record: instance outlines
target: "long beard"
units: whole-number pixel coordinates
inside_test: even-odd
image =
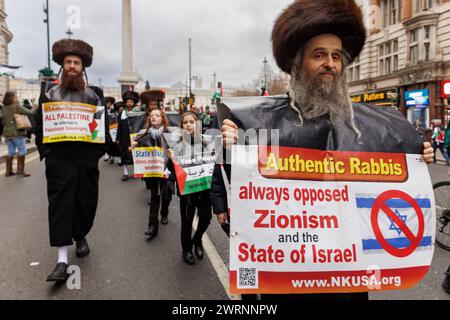
[[[86,84],[83,78],[83,73],[81,72],[74,77],[68,75],[66,71],[63,71],[62,77],[61,80],[61,86],[63,90],[68,91],[66,90],[82,91],[86,88]]]
[[[348,97],[348,89],[346,76],[344,71],[340,74],[336,74],[332,80],[324,80],[322,76],[317,74],[313,75],[307,74],[303,72],[296,76],[293,88],[295,95],[295,101],[303,117],[308,120],[312,120],[323,117],[328,117],[334,123],[336,120],[341,119],[349,112],[350,107]]]

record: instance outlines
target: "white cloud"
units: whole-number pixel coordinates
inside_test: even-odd
[[[227,84],[238,85],[249,82],[259,74],[264,56],[270,57],[270,63],[275,67],[271,52],[270,38],[273,21],[292,0],[273,0],[269,1],[247,0],[168,0],[164,1],[150,0],[133,0],[134,64],[140,74],[153,85],[168,85],[180,80],[185,81],[188,76],[188,38],[192,37],[192,74],[204,79],[205,84],[212,82],[212,73],[216,72],[219,80]],[[90,43],[94,48],[94,64],[88,71],[90,82],[96,85],[100,77],[103,84],[113,85],[121,71],[121,18],[121,0],[50,0],[51,43],[65,36],[66,22],[69,17],[66,11],[69,6],[76,5],[81,8],[81,30],[73,30],[75,38],[80,38]],[[8,15],[7,23],[15,37],[9,47],[11,64],[19,64],[25,67],[17,74],[25,76],[36,76],[39,69],[46,65],[47,58],[46,28],[42,21],[44,16],[42,9],[44,1],[34,0],[7,0],[6,10]],[[59,68],[53,63],[53,69]]]

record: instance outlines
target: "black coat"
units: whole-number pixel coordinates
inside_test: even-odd
[[[414,128],[399,111],[389,107],[379,107],[361,104],[354,104],[355,124],[361,132],[361,137],[357,139],[354,131],[350,125],[349,117],[337,122],[334,126],[327,118],[322,118],[315,121],[305,121],[303,125],[299,127],[297,114],[290,108],[290,98],[285,95],[274,97],[236,98],[224,98],[219,112],[221,120],[229,118],[236,123],[239,128],[245,130],[250,128],[259,129],[279,129],[279,145],[283,146],[327,150],[385,152],[419,154],[423,152],[423,143],[421,137]],[[216,164],[213,176],[211,191],[212,206],[215,214],[228,212],[227,194],[220,165]],[[368,300],[368,294],[364,293],[302,295],[262,295],[260,299],[294,299],[299,300],[303,298],[318,300],[341,299],[339,300],[355,299]],[[231,181],[231,166],[225,163],[224,167],[228,180]],[[229,223],[221,227],[229,234]],[[267,143],[270,144],[270,132]],[[223,156],[226,158],[226,151]]]
[[[315,121],[305,121],[302,126],[298,126],[298,115],[291,109],[290,98],[286,95],[273,97],[229,98],[224,98],[219,113],[220,122],[228,118],[235,122],[240,129],[279,129],[279,136],[280,146],[307,148],[323,150],[352,151],[383,152],[419,154],[423,153],[423,140],[415,129],[398,110],[391,107],[381,107],[362,104],[354,104],[355,123],[361,134],[360,140],[356,140],[355,132],[350,125],[349,117],[337,122],[334,126],[327,118],[322,118]],[[211,197],[214,214],[228,212],[227,193],[223,180],[221,165],[216,164],[213,175],[211,190]],[[224,167],[229,182],[231,182],[231,167],[228,163]],[[223,151],[224,163],[229,152]],[[270,132],[267,139],[270,145]]]
[[[120,157],[121,155],[120,150],[120,146],[116,143],[116,139],[112,137],[111,136],[111,141],[108,146],[107,151],[108,155],[115,157]],[[109,114],[109,118],[110,124],[111,125],[118,122],[118,118],[116,113],[113,112]]]
[[[43,132],[42,109],[43,104],[49,102],[67,101],[85,103],[98,106],[104,106],[104,102],[103,91],[97,87],[89,86],[82,92],[70,91],[66,92],[62,91],[59,85],[49,82],[43,82],[41,85],[41,93],[39,99],[39,107],[35,115],[36,123],[36,138],[35,142],[39,152],[41,160],[51,154],[60,157],[71,159],[76,158],[83,162],[96,163],[104,155],[107,150],[108,144],[111,141],[109,133],[109,119],[107,114],[105,114],[105,134],[106,142],[103,144],[99,144],[80,142],[64,142],[47,144],[43,144]]]
[[[121,165],[133,165],[133,160],[131,151],[128,150],[131,145],[130,134],[130,129],[128,119],[122,120],[122,111],[118,116],[118,129],[117,133],[116,142],[118,142],[119,146],[121,161]]]
[[[47,102],[79,102],[103,107],[103,94],[101,90],[95,87],[88,87],[82,92],[73,91],[63,92],[59,85],[51,83],[43,83],[39,103],[36,120],[36,142],[41,158],[45,158],[46,168],[45,172],[47,181],[47,193],[49,204],[49,225],[50,245],[56,247],[72,245],[72,240],[78,241],[84,238],[90,231],[93,225],[96,213],[99,188],[98,184],[99,178],[98,161],[106,151],[107,144],[110,140],[108,115],[105,113],[105,143],[97,144],[82,142],[62,142],[47,144],[43,144],[43,134],[42,105]]]

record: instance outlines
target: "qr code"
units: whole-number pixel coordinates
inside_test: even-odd
[[[239,283],[238,288],[258,288],[258,281],[257,272],[256,268],[239,268],[238,277],[239,275]]]

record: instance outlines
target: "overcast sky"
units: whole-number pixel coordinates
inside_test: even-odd
[[[262,67],[262,61],[266,55],[273,68],[277,70],[272,56],[270,36],[274,20],[292,0],[167,0],[163,1],[151,0],[132,0],[134,39],[134,66],[145,80],[149,79],[151,86],[170,85],[180,80],[186,81],[188,74],[188,37],[192,38],[192,61],[193,75],[203,78],[204,86],[212,82],[214,71],[225,85],[236,85],[247,84],[257,77]],[[81,14],[81,29],[73,30],[75,38],[84,39],[94,47],[94,57],[93,66],[87,71],[91,84],[98,84],[101,77],[103,85],[114,85],[122,70],[121,53],[121,16],[122,0],[50,0],[50,35],[51,43],[66,36],[67,22],[73,15],[67,12],[71,5],[79,6]],[[9,60],[10,64],[24,66],[16,75],[28,77],[36,77],[38,70],[47,65],[46,25],[42,22],[44,15],[42,11],[44,0],[6,0],[7,24],[15,37],[9,46],[10,55]],[[52,67],[56,72],[58,67],[53,63]]]

